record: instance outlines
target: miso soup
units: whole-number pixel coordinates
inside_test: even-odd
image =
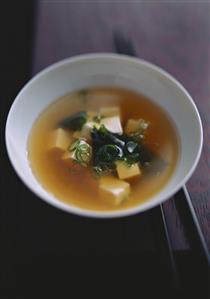
[[[32,127],[28,144],[28,157],[33,173],[41,185],[58,199],[62,201],[82,208],[94,210],[108,210],[125,209],[142,203],[161,190],[169,180],[175,169],[179,154],[179,145],[175,127],[165,111],[151,100],[144,96],[129,90],[112,87],[99,87],[72,92],[58,99],[45,109],[39,116]]]

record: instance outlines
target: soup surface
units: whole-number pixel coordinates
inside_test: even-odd
[[[33,125],[28,142],[28,157],[32,170],[40,184],[50,193],[62,201],[82,208],[94,210],[109,210],[124,209],[144,202],[160,190],[167,183],[175,169],[179,153],[179,145],[175,128],[168,116],[160,107],[144,96],[129,90],[112,87],[97,87],[70,93],[58,99],[42,112]],[[114,146],[106,145],[107,155],[112,157],[113,151],[117,152],[118,158],[112,163],[113,169],[102,172],[94,155],[103,153],[100,145],[96,152],[93,138],[105,126],[106,133],[112,131],[112,125],[121,126],[123,132],[118,132],[119,128],[115,127],[113,135],[119,137],[126,132],[130,147],[126,145],[129,158],[123,156],[120,143]],[[88,119],[96,123],[92,126],[88,136],[81,136],[81,130],[84,134],[84,123],[80,124],[79,131],[73,126],[68,127],[68,117],[82,111],[86,111],[86,127]],[[71,163],[74,159],[75,141],[77,146],[82,139],[81,148],[90,151],[81,154],[79,158],[86,163]],[[64,132],[69,138],[69,145],[63,149],[58,147],[59,134]],[[133,156],[129,154],[135,150],[140,148],[140,158]],[[106,126],[110,119],[118,121],[118,123],[110,123]],[[138,130],[134,128],[138,122]],[[129,161],[130,157],[135,160]],[[95,135],[93,136],[93,130],[95,130]]]

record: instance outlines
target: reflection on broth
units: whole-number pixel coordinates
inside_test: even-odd
[[[124,209],[145,202],[156,193],[160,191],[170,178],[175,168],[178,157],[178,140],[175,129],[171,121],[162,109],[144,96],[129,90],[111,87],[100,87],[70,93],[60,98],[44,110],[33,125],[29,139],[28,148],[28,156],[32,170],[41,185],[49,192],[62,201],[84,208],[94,210],[109,210]]]

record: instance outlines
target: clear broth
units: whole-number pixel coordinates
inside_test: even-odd
[[[83,208],[93,210],[108,210],[125,209],[137,205],[146,201],[152,196],[159,192],[169,180],[175,169],[179,154],[179,145],[175,127],[166,113],[157,105],[146,97],[129,90],[112,87],[90,88],[87,93],[81,91],[68,94],[58,99],[44,110],[37,119],[34,124],[31,131],[28,144],[28,156],[32,170],[40,184],[50,193],[62,201]],[[109,206],[98,194],[98,179],[94,178],[88,168],[83,170],[79,173],[72,173],[61,161],[60,157],[54,153],[47,152],[47,141],[48,135],[57,125],[60,120],[76,112],[84,110],[91,110],[108,105],[116,105],[120,107],[123,127],[129,118],[137,119],[142,118],[150,122],[150,125],[145,139],[145,143],[147,147],[161,157],[168,164],[163,171],[156,171],[152,173],[143,173],[142,177],[131,184],[131,193],[129,199],[119,206]]]

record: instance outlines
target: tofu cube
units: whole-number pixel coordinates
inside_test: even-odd
[[[89,142],[91,142],[91,131],[94,126],[98,128],[99,126],[99,124],[95,122],[91,121],[90,121],[86,123],[85,123],[81,130],[82,131],[75,131],[73,135],[74,138],[83,138]]]
[[[141,175],[141,171],[139,166],[138,163],[132,164],[133,165],[128,165],[124,162],[117,162],[117,172],[119,179],[126,180],[131,180],[137,177],[140,177]]]
[[[102,124],[111,132],[115,133],[119,133],[119,134],[123,133],[123,132],[121,124],[120,118],[119,116],[116,116],[112,117],[102,118],[101,123]]]
[[[126,182],[117,179],[111,176],[108,176],[101,178],[99,184],[99,193],[101,197],[104,201],[110,205],[115,206],[120,205],[124,200],[128,199],[130,192],[130,184]]]
[[[120,111],[119,107],[115,106],[111,107],[103,107],[99,109],[99,114],[105,117],[120,116]]]
[[[54,150],[55,151],[61,152],[61,153],[66,151],[68,147],[71,143],[72,141],[72,137],[70,133],[61,128],[59,128],[55,130],[51,132],[50,131],[48,142],[48,150],[50,151]]]
[[[136,119],[129,119],[126,124],[125,129],[125,133],[128,134],[136,132],[140,130],[142,131],[142,134],[148,127],[149,125],[150,124],[142,119],[134,120]]]

